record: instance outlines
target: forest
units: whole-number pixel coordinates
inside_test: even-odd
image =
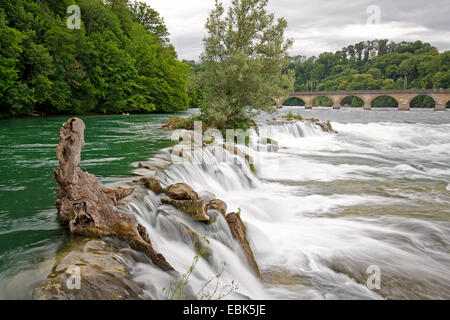
[[[450,51],[440,52],[429,43],[424,43],[420,41],[395,43],[387,40],[373,40],[350,45],[334,53],[323,53],[316,57],[307,57],[300,55],[290,58],[288,69],[295,72],[295,82],[294,87],[295,91],[357,90],[428,89],[450,88]],[[381,97],[374,101],[374,107],[396,107],[396,101],[389,97]],[[428,97],[421,96],[413,100],[413,107],[431,107],[435,102]],[[361,108],[364,104],[358,97],[349,97],[342,103]],[[332,106],[332,101],[323,97],[315,99],[315,105]],[[191,61],[187,61],[197,73],[202,71],[201,65]],[[190,101],[195,103],[202,94],[197,91],[193,90],[190,95],[195,98]],[[284,105],[298,105],[299,101],[290,98]]]
[[[61,114],[174,112],[205,104],[204,95],[206,84],[201,81],[201,76],[205,69],[200,63],[193,61],[179,61],[175,49],[169,42],[169,33],[161,16],[146,3],[120,0],[1,0],[0,5],[0,116],[36,114],[42,115]],[[419,41],[397,43],[386,40],[373,40],[350,45],[334,53],[325,52],[316,57],[295,56],[291,58],[286,70],[295,74],[295,91],[398,89],[448,88],[450,81],[450,51],[440,52],[430,44]],[[70,29],[67,25],[67,8],[72,5],[78,5],[81,11],[80,29]],[[418,97],[413,102],[413,106],[428,107],[435,103],[428,97]],[[395,106],[396,102],[387,96],[376,100],[375,106]],[[353,106],[362,106],[363,102],[356,97],[348,97],[344,103]],[[325,98],[317,98],[314,104],[327,105],[332,103]],[[286,105],[299,103],[290,99]]]
[[[42,114],[122,113],[172,112],[188,109],[189,100],[186,90],[186,80],[191,69],[188,65],[179,61],[175,50],[168,40],[169,34],[163,20],[156,11],[144,3],[121,0],[2,0],[0,4],[0,115]],[[81,28],[69,29],[67,23],[68,15],[66,11],[71,4],[79,6],[81,13]]]
[[[450,51],[440,52],[429,43],[424,43],[420,41],[395,43],[387,40],[373,40],[350,45],[334,53],[323,53],[317,57],[296,56],[291,58],[290,70],[295,70],[295,91],[349,90],[406,89],[430,89],[449,88],[450,80]],[[427,107],[434,103],[432,99],[427,97],[419,97],[412,102],[419,106]],[[387,97],[377,99],[376,103],[380,104],[375,106],[393,106],[394,100]],[[362,106],[363,102],[357,98],[351,98],[343,103],[355,106]],[[328,105],[330,101],[317,99],[316,103],[323,105]]]

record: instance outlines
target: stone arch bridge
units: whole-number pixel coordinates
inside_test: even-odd
[[[430,96],[435,102],[435,110],[445,110],[447,102],[450,100],[450,89],[432,89],[430,90],[372,90],[350,91],[324,91],[302,92],[294,92],[287,97],[283,97],[276,99],[274,99],[278,107],[281,107],[286,100],[295,97],[304,101],[307,109],[311,109],[315,99],[319,97],[328,97],[333,103],[333,109],[341,109],[341,102],[347,97],[359,97],[364,103],[364,109],[369,110],[372,108],[372,102],[377,98],[383,96],[390,96],[398,102],[398,110],[410,110],[411,101],[418,96]]]

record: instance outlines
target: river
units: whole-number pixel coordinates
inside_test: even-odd
[[[268,136],[278,141],[279,151],[247,150],[255,160],[255,175],[241,158],[237,166],[231,157],[219,161],[207,149],[202,156],[208,158],[208,164],[197,165],[189,163],[172,164],[160,175],[163,185],[185,181],[198,192],[209,191],[228,204],[228,212],[239,211],[247,227],[247,236],[262,274],[263,282],[255,278],[221,217],[213,224],[190,222],[189,227],[207,238],[213,254],[212,260],[200,259],[191,277],[191,286],[197,290],[210,277],[220,273],[225,262],[221,280],[224,285],[234,280],[239,288],[226,298],[247,299],[450,299],[450,113],[424,109],[402,112],[392,109],[375,109],[370,111],[354,108],[335,110],[323,108],[286,107],[276,113],[258,118],[259,134],[253,133],[252,139]],[[52,180],[52,171],[58,164],[54,153],[58,140],[58,129],[67,117],[0,119],[0,168],[2,175],[0,188],[0,299],[30,299],[34,288],[46,275],[40,263],[60,248],[69,235],[57,224],[54,206],[56,184]],[[164,115],[134,115],[130,116],[81,116],[86,123],[86,144],[81,168],[97,176],[105,184],[117,185],[130,180],[134,174],[143,172],[137,166],[138,161],[157,162],[164,158],[170,143],[170,133],[159,128],[168,117]],[[195,253],[170,226],[170,218],[157,214],[154,205],[158,200],[151,192],[142,199],[136,199],[121,209],[136,215],[147,228],[154,246],[180,272],[188,270]],[[168,287],[170,279],[152,266],[140,262],[131,268],[135,280],[148,286],[144,298],[165,298],[161,290]],[[326,133],[312,124],[297,121],[281,124],[273,119],[289,112],[330,121],[337,134]],[[367,281],[371,275],[367,270],[374,267],[380,272],[380,289],[369,289]]]

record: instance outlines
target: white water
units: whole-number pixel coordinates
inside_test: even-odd
[[[161,207],[167,214],[157,214],[158,197],[149,192],[143,201],[135,200],[124,209],[136,214],[148,230],[155,248],[181,273],[188,270],[196,253],[187,236],[176,227],[180,221],[208,239],[213,256],[209,261],[201,257],[189,282],[196,293],[205,281],[220,272],[222,262],[227,262],[221,279],[223,284],[235,281],[239,287],[229,298],[242,299],[370,299],[397,298],[450,298],[450,222],[450,124],[434,125],[389,123],[349,124],[333,122],[333,126],[340,134],[323,133],[319,128],[308,123],[294,122],[288,124],[260,126],[259,136],[277,139],[280,149],[277,153],[252,150],[257,173],[253,174],[243,158],[229,154],[224,161],[220,161],[208,150],[203,153],[208,165],[174,164],[165,170],[165,174],[160,176],[164,185],[185,181],[198,192],[209,191],[228,204],[228,212],[236,212],[240,207],[242,219],[247,226],[247,236],[264,279],[262,282],[254,277],[238,244],[234,241],[224,218],[220,214],[214,223],[207,225],[192,221],[170,206]],[[133,277],[148,286],[147,297],[164,299],[162,288],[169,288],[172,277],[143,262],[133,267]],[[371,290],[366,286],[367,268],[372,265],[380,266],[381,273],[381,290]]]

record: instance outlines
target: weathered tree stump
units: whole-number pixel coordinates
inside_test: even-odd
[[[133,248],[146,254],[153,263],[165,271],[175,270],[166,260],[163,255],[155,251],[152,246],[149,235],[144,227],[138,223],[136,218],[117,209],[117,203],[132,194],[135,189],[128,189],[120,188],[113,190],[105,188],[95,176],[83,171],[79,168],[81,157],[81,152],[85,144],[84,139],[85,123],[80,119],[71,117],[60,130],[60,142],[56,150],[59,161],[59,169],[54,171],[54,179],[61,186],[57,191],[57,199],[55,203],[58,210],[58,217],[61,222],[67,224],[71,233],[90,237],[101,238],[107,236],[114,236],[127,242]]]

